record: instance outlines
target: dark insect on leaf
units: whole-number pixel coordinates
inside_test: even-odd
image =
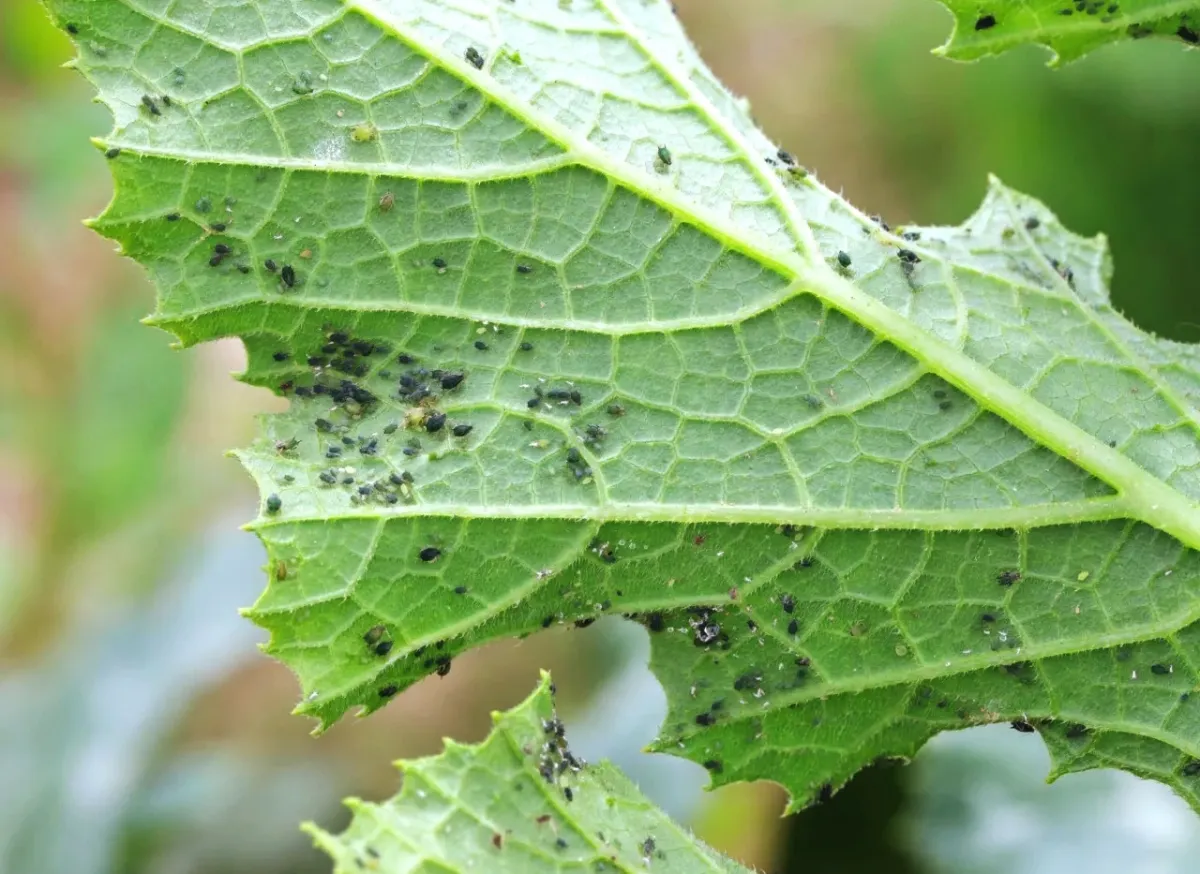
[[[533,272],[533,268],[527,264],[521,263],[516,266],[516,271],[521,274],[529,274]]]
[[[979,17],[976,21],[974,27],[975,31],[982,31],[987,30],[995,26],[997,23],[996,17],[990,14],[986,14]]]
[[[850,255],[844,251],[838,251],[837,256],[837,261],[842,268],[847,268],[851,266],[852,260]]]
[[[432,412],[426,418],[424,422],[425,430],[430,433],[436,433],[442,429],[446,421],[446,414],[441,412]]]
[[[276,494],[270,494],[266,500],[266,509],[268,513],[278,513],[282,506],[282,499]]]
[[[666,145],[660,145],[657,150],[657,156],[659,160],[663,165],[668,166],[672,165],[672,156]]]
[[[285,264],[281,269],[280,274],[281,280],[284,286],[288,288],[294,287],[296,282],[296,276],[294,268],[290,265]]]
[[[1022,733],[1032,733],[1036,731],[1035,726],[1024,720],[1015,720],[1011,723],[1011,727],[1015,730]]]
[[[440,375],[439,381],[442,389],[447,391],[458,387],[463,381],[465,377],[465,373],[461,372],[447,372]]]
[[[442,552],[439,548],[431,546],[421,549],[418,556],[422,562],[434,562],[441,556]]]
[[[470,47],[466,50],[464,58],[477,69],[482,69],[484,65],[484,56],[474,47]]]
[[[1002,586],[1007,587],[1022,579],[1022,574],[1016,570],[1004,570],[997,577],[998,584]]]
[[[473,425],[467,424],[458,424],[453,427],[452,432],[455,437],[466,437],[473,429]]]
[[[378,693],[381,698],[387,699],[397,694],[399,690],[397,686],[393,685],[388,685],[379,689]]]
[[[117,147],[110,148],[104,153],[106,158],[111,160],[119,157],[121,153],[121,149]]]

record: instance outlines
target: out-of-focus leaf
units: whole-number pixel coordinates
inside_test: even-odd
[[[248,594],[246,587],[262,555],[253,543],[233,534],[210,537],[194,554],[191,568],[165,586],[152,603],[108,623],[94,621],[73,629],[46,629],[63,640],[44,665],[0,679],[0,816],[0,871],[24,874],[110,874],[114,848],[128,805],[161,739],[201,687],[219,677],[252,652],[253,631],[236,617],[235,605]]]
[[[71,409],[57,435],[58,462],[66,472],[63,477],[65,524],[75,526],[93,536],[113,527],[146,504],[164,484],[165,463],[173,449],[172,437],[181,419],[187,385],[187,362],[171,352],[154,333],[139,325],[133,311],[123,307],[103,311],[81,363],[75,384],[78,388]]]
[[[354,818],[348,830],[337,837],[309,825],[318,845],[334,857],[337,874],[352,874],[366,870],[398,874],[431,871],[459,874],[484,871],[499,874],[537,874],[541,872],[655,872],[689,874],[748,871],[711,851],[649,803],[631,782],[608,763],[586,764],[571,753],[555,710],[548,674],[532,697],[511,711],[494,714],[495,730],[477,747],[448,742],[440,756],[399,763],[404,783],[397,797],[378,805],[350,798]]]

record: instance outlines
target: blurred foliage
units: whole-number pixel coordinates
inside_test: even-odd
[[[528,691],[535,666],[554,668],[575,745],[596,744],[587,757],[611,756],[673,813],[695,813],[702,775],[635,752],[654,735],[663,704],[629,635],[601,622],[584,634],[562,632],[464,657],[444,684],[421,684],[371,722],[340,726],[318,742],[291,716],[295,681],[252,651],[252,628],[232,612],[262,586],[257,546],[230,521],[250,515],[249,485],[221,451],[243,442],[271,398],[228,380],[238,350],[172,353],[165,336],[135,323],[152,306],[148,286],[78,223],[101,207],[109,190],[103,161],[85,139],[109,127],[78,77],[60,68],[70,49],[34,0],[0,2],[0,148],[0,226],[7,248],[0,277],[0,786],[0,871],[189,874],[329,871],[294,827],[304,817],[339,830],[335,799],[346,791],[381,799],[397,789],[388,761],[437,751],[442,733],[466,742],[484,737],[489,709],[513,705]],[[1200,180],[1195,167],[1200,118],[1197,53],[1154,41],[1108,48],[1055,73],[1035,48],[965,67],[929,55],[946,36],[949,17],[931,0],[746,0],[680,0],[683,22],[721,79],[751,98],[762,125],[858,205],[899,221],[957,223],[979,203],[987,171],[1044,200],[1075,230],[1107,233],[1115,253],[1115,301],[1141,325],[1178,339],[1200,340],[1193,245]],[[1000,738],[962,734],[931,745],[911,768],[871,772],[819,811],[779,821],[780,795],[772,786],[733,787],[708,797],[696,815],[701,838],[772,872],[875,871],[906,854],[912,870],[979,874],[1011,870],[1191,871],[1197,825],[1159,787],[1107,773],[1071,777],[1046,790],[1044,755],[1036,740],[997,728]],[[836,846],[882,847],[874,858],[826,856]],[[629,660],[588,706],[587,692]],[[215,653],[203,635],[229,635]],[[184,603],[189,622],[164,618]],[[793,822],[801,841],[780,836]]]

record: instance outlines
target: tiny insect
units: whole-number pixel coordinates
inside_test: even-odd
[[[487,351],[489,348],[488,344],[482,340],[476,340],[473,345],[476,350],[483,351]]]
[[[378,693],[381,698],[387,699],[395,695],[399,690],[397,686],[393,685],[389,685],[379,689]]]
[[[657,149],[657,156],[659,161],[666,166],[671,166],[673,161],[671,153],[665,145],[659,145]]]
[[[175,222],[179,221],[181,217],[180,213],[171,213],[165,216],[165,217],[168,222]]]
[[[395,195],[391,192],[386,192],[379,198],[379,209],[383,212],[388,212],[392,210],[395,204]]]
[[[1016,582],[1021,580],[1022,574],[1016,570],[1004,570],[997,577],[997,581],[999,585],[1007,587],[1012,585]]]
[[[369,645],[374,645],[382,638],[386,631],[385,625],[380,624],[372,627],[364,634],[363,639]]]
[[[519,349],[522,351],[532,351],[534,348],[533,342],[525,341],[519,344]]]
[[[782,148],[777,151],[777,156],[782,163],[788,166],[793,166],[796,162],[794,156]]]
[[[424,422],[425,430],[430,433],[435,433],[441,430],[446,421],[446,414],[441,412],[433,412],[428,415]]]
[[[114,159],[120,156],[121,152],[121,149],[117,147],[112,147],[107,150],[104,154],[107,159]]]
[[[443,270],[447,267],[447,263],[444,259],[440,257],[435,257],[431,262],[434,267],[439,270]]]
[[[851,266],[852,260],[850,255],[844,251],[838,251],[837,256],[837,261],[842,268],[847,268]]]
[[[372,123],[363,123],[354,126],[351,130],[351,139],[357,143],[364,143],[373,141],[378,138],[378,129]]]
[[[150,95],[144,94],[141,98],[142,105],[154,116],[161,116],[161,111],[159,108],[157,103]]]
[[[484,56],[474,47],[469,47],[464,54],[465,59],[477,69],[482,69],[484,65]]]
[[[431,546],[423,548],[419,553],[418,556],[420,560],[427,563],[436,561],[440,557],[442,553],[440,549],[436,547]]]
[[[996,17],[990,14],[986,14],[979,17],[976,21],[974,27],[975,31],[982,31],[987,30],[995,26],[997,23]]]
[[[266,259],[264,263],[264,267],[271,272],[275,272],[278,268],[277,263],[272,259]]]
[[[533,268],[529,265],[523,263],[516,266],[516,271],[521,274],[529,274],[533,272]]]
[[[1022,733],[1032,733],[1036,731],[1035,727],[1025,720],[1015,720],[1011,722],[1011,727],[1015,730]]]
[[[278,513],[282,506],[282,499],[276,494],[270,494],[266,500],[266,509],[268,513]]]
[[[280,274],[283,285],[288,288],[294,287],[296,282],[296,276],[293,266],[284,264],[281,269]]]
[[[458,424],[453,427],[452,432],[455,437],[466,437],[473,429],[473,425],[467,424]]]

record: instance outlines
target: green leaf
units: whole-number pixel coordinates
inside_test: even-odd
[[[535,694],[512,710],[493,714],[494,732],[480,745],[466,746],[447,740],[445,752],[438,756],[397,763],[403,774],[403,785],[396,797],[379,805],[349,798],[354,817],[346,832],[336,837],[308,824],[317,844],[334,858],[337,872],[481,871],[532,874],[542,871],[615,872],[749,872],[744,868],[712,851],[654,807],[626,777],[608,763],[586,764],[571,753],[555,711],[550,677],[545,674]]]
[[[949,40],[935,52],[956,60],[969,61],[1000,53],[1019,45],[1036,44],[1045,46],[1052,51],[1051,67],[1072,61],[1103,45],[1130,39],[1136,40],[1151,37],[1166,37],[1190,46],[1200,45],[1200,0],[1038,0],[940,0],[955,17],[954,29]]]
[[[263,420],[263,438],[239,455],[265,496],[256,530],[271,554],[271,584],[248,615],[272,633],[268,649],[299,675],[305,712],[327,726],[353,707],[369,713],[422,676],[449,671],[456,654],[488,641],[623,613],[647,625],[671,707],[659,747],[707,764],[717,781],[770,778],[789,788],[796,806],[830,791],[876,757],[908,755],[939,730],[1015,719],[1062,737],[1057,772],[1111,763],[1169,782],[1194,804],[1200,750],[1196,595],[1200,574],[1200,351],[1140,333],[1109,306],[1107,244],[1068,233],[1044,206],[993,181],[982,209],[959,228],[892,229],[854,209],[770,144],[700,62],[664,3],[629,0],[522,2],[266,2],[193,12],[103,0],[52,0],[55,16],[79,30],[83,68],[118,121],[107,142],[117,195],[95,226],[146,267],[161,290],[154,321],[188,343],[240,335],[250,355],[245,380],[289,395],[290,411]]]

